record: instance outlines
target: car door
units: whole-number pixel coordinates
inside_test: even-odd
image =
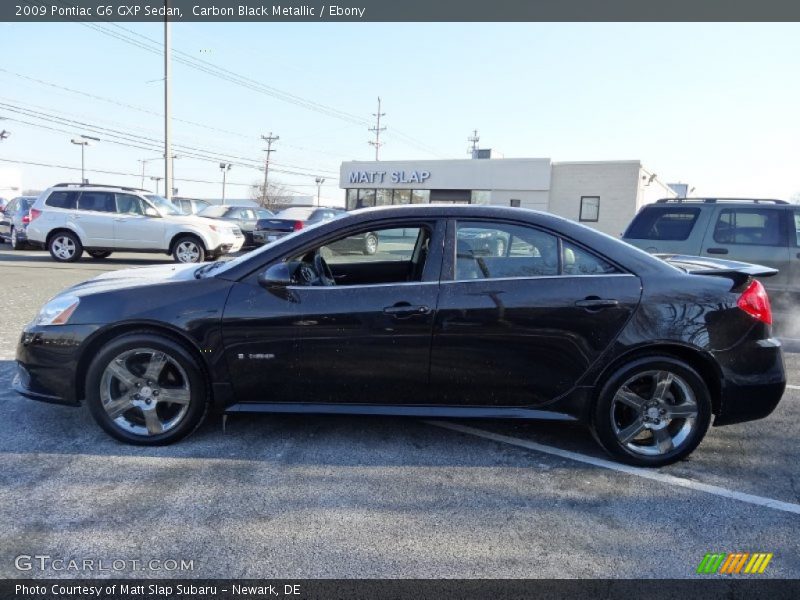
[[[102,191],[82,191],[77,202],[77,209],[69,214],[68,221],[72,221],[73,225],[82,235],[82,243],[88,247],[114,248],[114,221],[116,214],[116,207],[114,193]]]
[[[640,279],[576,243],[525,223],[460,220],[449,225],[441,289],[433,336],[431,367],[431,392],[439,403],[452,405],[493,406],[541,406],[569,392],[618,335],[637,307],[641,293]],[[488,241],[507,240],[502,251]]]
[[[223,324],[229,366],[236,396],[240,401],[297,403],[428,404],[430,348],[433,320],[435,315],[444,228],[434,220],[407,222],[408,236],[398,235],[384,245],[384,251],[373,256],[338,254],[328,250],[327,245],[341,237],[318,242],[291,257],[282,257],[293,269],[319,250],[328,262],[337,285],[325,286],[296,283],[279,290],[265,290],[256,284],[238,285],[231,292]]]
[[[778,269],[778,274],[772,277],[764,278],[762,282],[769,293],[778,297],[784,295],[788,288],[790,267],[788,237],[786,233],[790,225],[784,221],[790,213],[780,206],[759,206],[748,207],[735,206],[731,207],[718,206],[702,245],[701,255],[763,265]]]
[[[114,221],[115,248],[134,249],[147,249],[151,250],[164,248],[166,243],[164,218],[145,215],[146,204],[144,200],[133,194],[116,193],[117,210]]]

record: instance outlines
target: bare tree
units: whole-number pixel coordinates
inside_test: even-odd
[[[286,204],[286,198],[291,195],[288,190],[282,183],[274,181],[270,181],[267,186],[266,195],[264,192],[264,187],[263,182],[257,181],[250,187],[250,198],[264,208],[271,209],[278,207],[276,206]]]

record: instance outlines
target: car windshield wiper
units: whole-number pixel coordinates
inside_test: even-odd
[[[197,280],[201,278],[214,269],[228,262],[223,260],[219,260],[200,267],[195,271],[194,275]]]

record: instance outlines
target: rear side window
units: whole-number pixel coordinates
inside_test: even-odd
[[[562,270],[564,275],[576,276],[577,275],[601,275],[619,273],[618,269],[606,261],[587,251],[566,241],[562,241]]]
[[[746,209],[725,209],[720,212],[714,230],[714,242],[726,244],[761,245],[776,246],[783,245],[780,224],[781,211],[765,209]]]
[[[700,213],[700,208],[692,207],[676,207],[660,208],[646,208],[636,216],[623,237],[633,239],[643,239],[673,241],[687,240]]]
[[[99,212],[116,212],[115,196],[111,193],[105,192],[82,192],[78,201],[78,209]]]
[[[79,192],[73,191],[55,191],[49,195],[45,203],[46,206],[64,209],[74,209],[76,208]]]

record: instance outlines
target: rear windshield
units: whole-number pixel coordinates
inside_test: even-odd
[[[281,211],[276,214],[276,217],[282,219],[288,219],[306,221],[311,214],[317,210],[315,207],[291,207]]]
[[[664,240],[679,241],[686,240],[690,235],[693,227],[700,213],[700,209],[695,207],[647,207],[636,216],[622,237],[632,239]]]
[[[198,216],[209,217],[222,217],[230,208],[226,206],[207,206],[198,212]]]

